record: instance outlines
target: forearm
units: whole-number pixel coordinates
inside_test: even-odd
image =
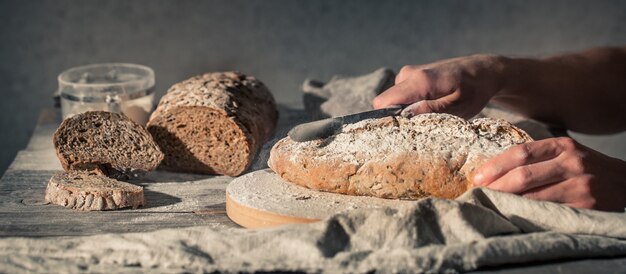
[[[496,102],[504,105],[532,118],[585,133],[611,133],[626,130],[626,72],[626,47],[622,48],[599,48],[579,53],[557,56],[544,59],[500,58],[506,68],[501,83],[501,88],[493,98]]]

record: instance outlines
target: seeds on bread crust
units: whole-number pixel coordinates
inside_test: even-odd
[[[254,157],[264,143],[273,135],[278,115],[273,96],[265,86],[256,78],[235,72],[218,72],[199,75],[173,85],[161,99],[157,108],[148,121],[148,129],[165,154],[160,168],[173,171],[237,176],[245,171],[250,165]]]
[[[502,152],[510,146],[532,141],[531,137],[520,129],[505,121],[485,118],[469,122],[461,118],[447,114],[422,114],[412,118],[396,117],[388,117],[377,119],[370,119],[344,126],[341,132],[325,139],[299,143],[287,137],[277,142],[272,149],[268,163],[271,169],[287,181],[312,189],[343,194],[370,196],[394,199],[417,199],[425,197],[455,198],[473,186],[468,178],[472,171],[490,158]]]
[[[67,173],[61,172],[54,175],[49,181],[46,189],[45,200],[50,203],[81,211],[91,211],[112,210],[129,207],[135,209],[144,205],[144,196],[143,187],[123,182],[101,175],[85,171],[71,171]]]

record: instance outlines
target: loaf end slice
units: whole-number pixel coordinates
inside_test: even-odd
[[[112,210],[124,208],[131,208],[135,209],[144,205],[144,194],[143,187],[120,181],[88,171],[71,171],[69,172],[60,172],[54,175],[48,182],[45,195],[46,202],[63,206],[72,209],[83,211],[93,211]]]
[[[241,174],[249,167],[260,148],[274,133],[278,115],[273,96],[263,83],[254,77],[235,72],[215,72],[196,76],[173,85],[163,97],[148,123],[148,129],[166,156],[158,168],[179,172],[187,172],[236,176]]]
[[[120,114],[102,111],[91,111],[76,115],[64,120],[54,134],[53,140],[57,155],[65,171],[76,170],[90,170],[117,179],[124,180],[155,169],[163,158],[163,154],[147,130],[124,115]]]

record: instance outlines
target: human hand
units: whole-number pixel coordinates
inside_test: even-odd
[[[505,58],[491,55],[475,55],[471,56],[450,59],[430,64],[417,66],[404,66],[398,74],[395,80],[395,85],[376,97],[373,101],[373,106],[377,109],[398,104],[412,104],[403,111],[402,115],[413,116],[421,113],[436,112],[444,112],[456,115],[467,119],[479,113],[493,96],[502,88],[504,79]]]
[[[570,138],[552,138],[523,144],[512,147],[501,154],[491,159],[473,173],[473,184],[505,192],[515,193],[531,199],[557,202],[578,208],[584,208],[623,212],[626,206],[626,162],[619,159],[609,157],[582,145]]]

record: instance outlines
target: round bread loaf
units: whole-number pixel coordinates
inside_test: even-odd
[[[392,117],[364,120],[354,124],[345,125],[342,131],[328,138],[298,143],[287,137],[276,143],[271,151],[268,166],[285,180],[312,189],[343,194],[370,196],[394,199],[417,199],[425,197],[455,198],[473,186],[468,179],[470,173],[487,160],[513,145],[532,141],[531,137],[520,129],[505,121],[486,118],[477,119],[469,122],[461,118],[447,114],[422,114],[412,118]]]
[[[101,175],[92,172],[84,171],[71,171],[66,173],[62,172],[55,174],[49,181],[46,189],[45,200],[50,203],[61,205],[68,208],[86,211],[92,211],[111,210],[128,207],[135,209],[144,205],[144,193],[142,187],[123,182]]]
[[[277,122],[278,114],[273,96],[263,83],[252,77],[235,72],[209,73],[194,77],[172,86],[163,97],[148,123],[148,129],[166,156],[161,164],[160,168],[173,171],[237,176],[247,169],[261,146],[273,135]]]
[[[91,170],[110,177],[124,180],[155,169],[164,156],[150,134],[145,128],[124,115],[120,114],[102,111],[90,111],[70,117],[64,120],[54,134],[53,141],[57,154],[62,166],[66,171],[73,170]]]

